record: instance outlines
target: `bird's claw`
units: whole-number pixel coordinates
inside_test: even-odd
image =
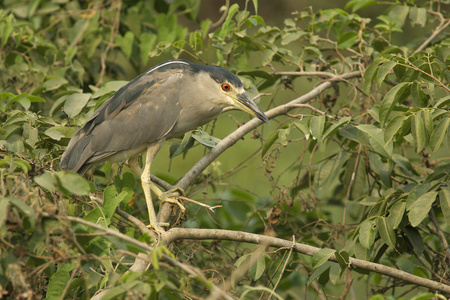
[[[184,195],[184,191],[181,188],[177,187],[176,188],[169,190],[163,193],[159,196],[159,200],[162,202],[166,202],[177,205],[183,213],[186,210],[183,204],[177,198],[180,196]]]
[[[148,228],[153,230],[159,235],[161,235],[166,232],[165,231],[162,227],[169,227],[170,224],[168,223],[161,223],[155,222],[157,223],[151,224],[154,222],[150,222],[149,226],[148,224],[147,227]]]

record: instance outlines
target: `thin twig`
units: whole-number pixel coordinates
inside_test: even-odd
[[[92,228],[103,232],[111,236],[116,237],[124,241],[134,245],[146,251],[150,252],[155,248],[145,243],[139,241],[134,238],[128,236],[119,232],[102,226],[85,220],[80,218],[69,216],[58,216],[59,221],[60,220],[67,220],[71,222],[74,222],[85,225]]]
[[[224,11],[223,12],[223,13],[219,20],[212,24],[211,27],[212,28],[219,27],[225,21],[227,14],[228,16],[228,12],[230,5],[230,0],[226,0],[226,2],[224,6],[222,6],[220,10]]]
[[[445,254],[446,258],[450,260],[450,248],[446,238],[441,229],[437,220],[434,212],[432,208],[430,211],[430,219],[432,222],[435,228],[436,233],[441,241],[441,242],[446,253]]]
[[[270,295],[268,299],[270,300],[270,299],[274,293],[277,287],[281,280],[286,269],[287,264],[291,256],[294,249],[295,243],[295,236],[293,236],[293,239],[292,246],[289,251],[288,256],[286,259],[282,269],[276,283],[275,284]]]
[[[448,87],[444,84],[437,78],[433,76],[433,75],[426,72],[422,70],[416,66],[408,60],[406,60],[408,65],[405,65],[411,67],[415,70],[429,77],[435,81],[448,92],[450,92],[450,88]],[[401,65],[403,64],[398,64]]]
[[[186,201],[191,202],[198,205],[206,208],[211,211],[215,213],[214,209],[222,207],[222,205],[211,206],[189,198],[182,196],[178,196],[179,199]]]

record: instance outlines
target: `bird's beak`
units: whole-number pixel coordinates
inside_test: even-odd
[[[256,117],[262,121],[268,124],[270,124],[269,120],[267,117],[258,105],[244,92],[245,93],[237,94],[236,97],[237,101],[236,102],[236,107],[250,114],[251,115]]]

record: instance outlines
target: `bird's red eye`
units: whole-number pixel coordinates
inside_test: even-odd
[[[232,88],[231,87],[229,84],[225,83],[224,82],[221,86],[223,91],[228,91]]]

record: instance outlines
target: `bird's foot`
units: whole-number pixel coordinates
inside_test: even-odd
[[[146,226],[148,227],[147,228],[154,230],[158,235],[161,235],[166,232],[165,231],[163,228],[164,227],[169,227],[170,224],[168,223],[166,223],[152,222],[152,220],[150,220],[150,224]]]
[[[178,198],[179,196],[184,195],[184,191],[180,188],[177,187],[177,188],[172,189],[165,192],[160,195],[158,195],[159,200],[162,202],[166,202],[177,205],[183,213],[186,210],[184,206]]]

